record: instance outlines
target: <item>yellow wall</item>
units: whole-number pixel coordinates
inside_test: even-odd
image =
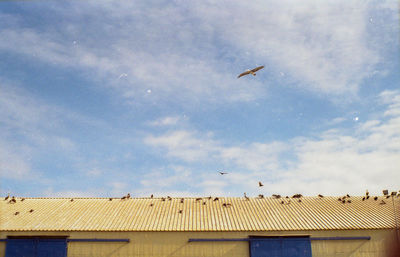
[[[200,257],[244,257],[249,256],[249,242],[194,242],[188,243],[188,238],[245,238],[251,235],[280,236],[287,235],[309,235],[313,237],[329,237],[344,236],[348,237],[357,236],[370,236],[372,240],[324,241],[312,241],[312,257],[343,257],[347,256],[358,257],[391,257],[400,256],[399,250],[390,249],[395,245],[396,240],[396,232],[393,230],[356,230],[354,231],[322,231],[300,232],[182,232],[34,232],[0,232],[0,238],[5,238],[8,236],[37,236],[41,235],[54,236],[69,236],[69,238],[129,238],[131,243],[121,243],[109,242],[105,243],[91,242],[72,242],[68,243],[68,257],[126,257],[130,256],[151,257],[179,257],[183,256]],[[5,242],[0,242],[0,257],[5,257]]]

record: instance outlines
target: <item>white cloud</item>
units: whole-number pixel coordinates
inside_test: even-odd
[[[21,148],[14,149],[12,148],[16,148],[12,144],[1,139],[0,142],[0,177],[6,178],[21,179],[26,178],[31,171],[29,152],[23,152]]]
[[[79,71],[101,84],[114,89],[131,102],[164,102],[178,99],[182,105],[191,102],[191,106],[204,102],[218,104],[235,101],[249,101],[265,96],[270,82],[282,71],[301,87],[318,93],[352,95],[356,93],[365,77],[369,76],[381,59],[383,46],[370,43],[379,40],[366,33],[369,22],[368,14],[375,8],[388,8],[384,5],[377,7],[362,1],[339,1],[324,3],[316,1],[307,1],[297,4],[287,1],[218,2],[211,1],[171,3],[165,6],[158,6],[147,4],[134,4],[114,1],[109,3],[87,2],[76,2],[66,6],[68,13],[56,6],[51,7],[53,12],[65,15],[88,15],[95,21],[84,26],[80,23],[69,23],[56,33],[51,28],[43,27],[40,31],[23,25],[22,18],[16,19],[0,32],[0,37],[8,40],[0,42],[0,50],[17,52],[29,57],[33,61],[44,61],[58,66],[62,65]],[[265,74],[271,78],[261,83],[258,77],[250,80],[237,80],[236,75],[249,65],[266,64]],[[121,79],[121,73],[127,75]]]
[[[98,176],[103,174],[104,172],[102,170],[96,168],[88,170],[86,174],[89,176]]]
[[[238,2],[224,3],[209,3],[197,2],[196,8],[191,9],[204,24],[212,24],[221,36],[243,52],[248,52],[252,59],[268,61],[273,71],[277,67],[293,77],[296,81],[300,82],[302,87],[312,90],[336,94],[355,93],[359,87],[361,82],[378,62],[380,49],[371,49],[367,41],[377,39],[369,38],[366,32],[367,21],[366,17],[371,6],[361,1],[338,1],[332,2],[304,1],[300,4],[287,1],[272,2],[256,1],[249,3]]]
[[[181,130],[179,131],[174,131],[161,136],[157,136],[149,135],[144,139],[144,143],[154,147],[161,147],[167,149],[167,155],[172,157],[176,157],[182,159],[186,161],[194,161],[203,160],[209,157],[218,150],[217,148],[216,142],[213,141],[210,135],[205,136],[188,131]]]
[[[48,188],[42,192],[43,196],[40,197],[61,197],[70,198],[77,197],[75,198],[86,197],[99,197],[99,194],[104,194],[104,192],[102,192],[96,189],[97,190],[93,190],[89,189],[83,191],[79,190],[67,190],[53,191],[55,190],[51,187]]]
[[[343,193],[360,194],[366,189],[378,194],[385,187],[396,189],[400,180],[400,174],[397,169],[400,165],[400,115],[395,115],[400,108],[399,101],[400,91],[384,91],[376,102],[386,103],[387,109],[381,113],[391,110],[391,116],[386,120],[368,120],[357,123],[353,132],[341,129],[332,129],[312,138],[297,137],[285,142],[278,142],[264,143],[256,142],[245,145],[227,146],[209,135],[205,136],[198,132],[180,131],[170,132],[160,136],[150,136],[144,141],[151,146],[164,150],[169,158],[182,160],[190,163],[194,162],[209,163],[223,166],[229,164],[232,169],[229,175],[223,176],[223,181],[211,171],[206,172],[204,176],[196,176],[202,182],[198,182],[204,189],[214,192],[228,191],[233,188],[236,193],[239,189],[256,194],[260,192],[290,194],[298,193],[309,194],[339,194]],[[264,187],[257,190],[257,181],[263,181]]]
[[[168,116],[156,120],[149,123],[149,125],[154,126],[172,126],[177,124],[181,119],[179,116]]]
[[[102,124],[91,118],[89,118],[54,105],[50,105],[38,99],[27,91],[4,81],[0,77],[0,130],[2,134],[2,138],[0,141],[0,176],[16,178],[28,180],[33,176],[40,177],[43,171],[33,170],[35,161],[41,158],[40,153],[61,153],[64,158],[70,158],[77,162],[82,159],[77,144],[70,136],[68,129],[68,125],[75,124],[97,127]]]

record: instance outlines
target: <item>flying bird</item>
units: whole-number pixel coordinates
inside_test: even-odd
[[[257,67],[251,70],[248,70],[240,74],[238,77],[239,78],[246,75],[250,74],[254,76],[256,76],[256,72],[259,70],[263,69],[264,67],[265,66],[261,66]]]
[[[259,186],[260,187],[265,186],[261,183],[263,182],[258,181],[260,182],[258,182]]]
[[[222,171],[219,172],[220,174],[221,175],[229,174],[230,173],[224,172],[220,172]]]

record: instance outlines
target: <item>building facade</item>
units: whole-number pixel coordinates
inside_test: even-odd
[[[250,257],[273,256],[285,257],[346,256],[391,257],[400,256],[399,243],[399,199],[396,195],[388,198],[381,196],[376,198],[348,197],[339,201],[338,197],[259,198],[141,198],[119,199],[97,198],[25,198],[15,198],[15,203],[8,200],[0,200],[0,257],[30,256],[34,257],[55,256],[81,257],[86,256],[199,256]]]

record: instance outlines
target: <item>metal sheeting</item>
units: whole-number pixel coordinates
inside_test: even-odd
[[[180,198],[165,199],[157,198],[132,198],[127,200],[102,198],[74,198],[74,202],[67,198],[27,198],[23,201],[18,197],[15,204],[4,200],[0,200],[0,231],[283,231],[368,229],[379,229],[396,228],[395,213],[400,217],[400,198],[395,197],[387,199],[381,196],[377,201],[371,199],[362,202],[362,197],[351,197],[351,203],[342,203],[335,197],[302,197],[299,203],[297,199],[251,198],[247,200],[243,198],[228,198],[220,197],[218,201],[206,198],[199,200],[195,198],[185,198],[182,204]],[[383,199],[387,204],[380,204]]]

